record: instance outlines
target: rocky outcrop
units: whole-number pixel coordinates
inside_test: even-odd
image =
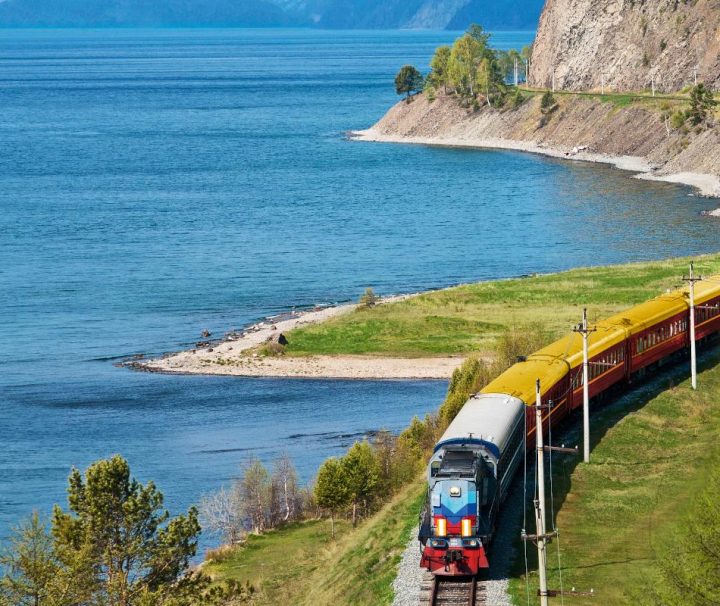
[[[667,125],[660,107],[652,102],[641,102],[623,107],[588,96],[557,95],[557,107],[550,113],[541,112],[539,95],[514,109],[499,110],[485,106],[475,111],[463,107],[455,96],[441,96],[431,103],[421,94],[410,103],[400,102],[370,129],[359,133],[360,139],[455,146],[508,148],[582,160],[612,163],[622,168],[647,173],[646,177],[697,185],[706,195],[720,196],[720,126],[701,129],[673,129]]]
[[[604,83],[606,89],[616,91],[636,91],[650,88],[653,78],[658,91],[677,91],[694,82],[694,71],[697,67],[698,78],[716,89],[720,88],[720,0],[547,0],[541,17],[533,52],[530,74],[530,85],[550,89],[555,72],[555,87],[567,90],[599,90]]]

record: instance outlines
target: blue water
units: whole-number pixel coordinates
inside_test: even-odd
[[[433,49],[456,36],[448,32],[344,32],[257,30],[3,31],[0,39],[0,342],[0,534],[29,511],[63,500],[68,469],[120,451],[142,479],[155,479],[176,511],[232,478],[251,452],[268,460],[285,449],[294,457],[304,480],[310,478],[320,459],[340,451],[359,435],[383,427],[395,430],[438,404],[446,387],[444,382],[345,382],[184,377],[138,374],[112,366],[115,360],[138,352],[157,353],[188,346],[206,328],[217,334],[290,307],[355,299],[367,285],[384,294],[445,286],[454,283],[595,264],[716,250],[720,225],[698,215],[708,204],[681,187],[636,181],[618,170],[513,153],[358,143],[346,140],[345,131],[370,126],[396,98],[391,79],[406,61],[425,69]],[[529,32],[496,34],[496,45],[522,47],[532,36]]]

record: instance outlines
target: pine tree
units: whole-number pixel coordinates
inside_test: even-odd
[[[52,536],[48,532],[46,525],[41,519],[38,513],[34,512],[30,518],[13,530],[9,545],[0,556],[0,565],[6,574],[0,579],[0,603],[16,606],[38,606],[50,603],[52,595],[52,583],[59,571],[59,563],[55,555]]]
[[[99,461],[87,468],[84,476],[75,468],[68,479],[68,511],[55,507],[52,525],[56,554],[62,565],[60,581],[73,596],[71,603],[104,604],[111,606],[130,606],[142,600],[160,604],[171,589],[185,578],[191,558],[195,555],[200,528],[195,508],[191,508],[187,514],[171,518],[163,505],[163,496],[151,481],[144,485],[131,477],[128,462],[119,456]]]
[[[699,83],[691,89],[690,100],[690,108],[688,112],[688,117],[693,125],[698,125],[703,123],[707,120],[709,112],[715,104],[713,93],[710,89],[706,88],[703,83]]]
[[[405,94],[407,100],[411,94],[419,92],[423,89],[424,79],[422,75],[414,66],[408,65],[404,65],[399,70],[395,78],[395,86],[397,95]]]

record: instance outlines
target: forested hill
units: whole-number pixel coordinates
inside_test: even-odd
[[[544,0],[154,0],[0,0],[0,26],[16,27],[169,26],[243,26],[262,27],[285,26],[312,26],[326,28],[365,29],[465,29],[470,22],[480,22],[488,29],[536,29]]]

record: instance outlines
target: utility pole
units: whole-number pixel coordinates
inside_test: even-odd
[[[537,478],[538,498],[535,502],[536,526],[539,570],[539,593],[541,606],[548,606],[547,574],[546,569],[547,562],[546,545],[545,508],[544,450],[543,439],[541,394],[539,378],[536,382],[536,435],[537,457]]]
[[[518,85],[519,78],[518,67],[518,59],[516,56],[514,59],[514,84],[516,88]]]
[[[697,86],[698,67],[700,66],[696,65],[693,69],[694,75],[694,85]]]
[[[652,92],[652,96],[655,97],[655,73],[651,74],[651,82]]]
[[[588,349],[588,340],[589,334],[596,331],[596,328],[589,329],[587,318],[587,309],[583,308],[583,314],[582,323],[573,329],[573,331],[582,334],[583,340],[583,434],[584,456],[584,462],[589,464],[590,458],[590,440],[589,417],[589,372]]]
[[[555,67],[553,67],[552,78],[552,92],[555,93]]]
[[[526,86],[529,86],[529,60],[527,57],[525,60],[525,82]]]
[[[702,280],[702,276],[695,277],[694,272],[694,264],[691,260],[690,265],[690,271],[688,277],[683,276],[683,281],[689,282],[690,307],[689,316],[690,347],[691,357],[691,381],[692,389],[697,389],[697,368],[696,351],[695,328],[695,283]]]
[[[601,94],[604,95],[605,93],[605,78],[604,73],[601,72]]]

